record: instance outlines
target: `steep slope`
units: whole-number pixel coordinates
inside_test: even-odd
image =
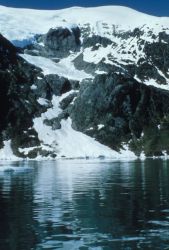
[[[81,87],[80,93],[76,99],[70,113],[73,123],[73,128],[77,129],[95,138],[102,143],[107,145],[117,151],[126,144],[138,157],[143,151],[146,156],[159,156],[169,154],[169,142],[168,138],[169,130],[169,92],[142,84],[139,83],[134,79],[119,74],[111,73],[107,75],[99,75],[92,81],[85,81]]]
[[[84,8],[76,7],[68,9],[52,11],[45,11],[7,8],[0,6],[0,32],[11,41],[9,42],[2,36],[0,41],[2,68],[0,75],[0,79],[2,83],[2,103],[5,103],[5,110],[1,104],[1,145],[0,158],[11,146],[14,154],[20,157],[36,158],[41,156],[48,157],[100,157],[104,156],[113,158],[132,157],[136,155],[156,156],[167,155],[169,151],[169,142],[168,138],[169,126],[169,18],[150,16],[125,7],[115,6],[109,6],[94,8]]]
[[[39,142],[36,131],[32,127],[32,117],[33,117],[43,111],[43,110],[36,100],[36,96],[31,89],[31,86],[37,77],[37,76],[41,74],[41,70],[25,62],[22,58],[17,55],[17,49],[7,40],[1,35],[0,38],[0,56],[1,60],[0,65],[0,84],[1,88],[0,95],[0,118],[1,122],[0,129],[0,143],[2,148],[4,140],[6,142],[12,139],[12,144],[13,152],[17,153],[19,146],[24,147],[25,145],[36,146],[40,143]]]
[[[0,81],[1,85],[0,98],[0,117],[1,121],[0,130],[0,159],[17,159],[16,156],[23,158],[27,157],[31,158],[44,157],[56,158],[57,157],[98,157],[103,155],[107,157],[118,159],[125,156],[120,154],[103,145],[100,144],[92,138],[79,132],[75,131],[71,128],[71,123],[70,118],[68,119],[68,114],[64,113],[60,107],[60,103],[63,99],[71,94],[71,98],[68,103],[75,98],[79,83],[76,81],[69,81],[68,79],[54,75],[43,76],[40,69],[28,63],[19,56],[18,55],[18,51],[7,39],[0,35],[0,56],[1,60],[0,67]],[[130,155],[134,158],[134,153]]]

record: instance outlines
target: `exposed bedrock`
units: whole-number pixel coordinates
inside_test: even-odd
[[[30,45],[25,48],[25,52],[29,54],[42,56],[49,57],[63,58],[68,56],[71,52],[75,52],[79,51],[81,43],[80,40],[81,33],[79,27],[77,26],[78,27],[67,28],[61,27],[55,28],[51,28],[47,33],[47,34],[40,36],[37,37],[37,41],[38,41],[44,44],[43,45],[42,47],[41,44],[37,43]]]
[[[166,136],[169,132],[169,125],[168,121],[169,117],[169,92],[141,84],[132,78],[128,78],[122,75],[112,74],[106,75],[98,75],[93,82],[86,81],[81,85],[80,92],[74,103],[70,113],[73,123],[74,128],[87,134],[95,138],[102,143],[109,146],[114,149],[118,150],[123,147],[124,143],[127,143],[132,150],[138,155],[142,152],[145,152],[147,156],[157,155],[161,155],[164,150],[169,151],[169,140]]]

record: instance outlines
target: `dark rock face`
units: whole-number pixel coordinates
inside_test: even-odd
[[[54,95],[59,96],[71,90],[72,88],[71,81],[63,77],[59,77],[58,75],[51,74],[43,77],[42,79],[36,80],[36,84],[37,88],[35,91],[35,93],[41,97],[46,99],[51,100],[52,96]]]
[[[30,146],[31,147],[39,145],[39,142],[36,131],[32,128],[34,123],[32,121],[33,117],[38,116],[44,109],[40,106],[36,100],[37,97],[31,89],[31,86],[35,81],[38,75],[41,75],[41,71],[33,66],[27,63],[21,58],[17,55],[17,51],[15,47],[7,40],[2,36],[0,36],[0,56],[1,60],[0,65],[0,118],[1,121],[0,126],[0,143],[2,147],[4,140],[12,139],[12,146],[13,150],[16,155],[20,155],[18,148],[26,147]]]
[[[61,27],[57,28],[56,29],[52,28],[47,32],[47,34],[39,36],[36,39],[37,43],[33,44],[30,45],[25,48],[25,53],[36,56],[52,57],[56,57],[58,58],[54,60],[58,60],[59,58],[63,58],[67,57],[70,53],[71,52],[75,52],[79,51],[81,44],[80,40],[81,32],[78,26],[70,29]],[[44,43],[44,46],[42,46],[38,43]]]
[[[147,60],[154,63],[154,65],[160,69],[160,70],[166,74],[167,70],[168,72],[169,62],[169,44],[167,43],[157,42],[155,43],[151,43],[153,44],[146,43],[145,48],[144,48],[146,56],[147,56]]]
[[[99,46],[107,47],[107,46],[112,44],[113,42],[109,39],[105,37],[103,37],[96,35],[91,36],[93,37],[86,37],[83,42],[83,46],[84,48],[93,47],[93,51],[94,49],[98,49]]]
[[[69,95],[60,102],[60,108],[63,110],[65,110],[72,102],[75,98],[75,96],[76,98],[78,94],[75,92]]]
[[[1,70],[5,69],[5,68],[10,66],[10,64],[16,64],[16,56],[15,56],[17,52],[17,49],[5,38],[0,34],[0,56],[1,60],[0,63]]]
[[[162,150],[169,150],[169,139],[167,143],[162,140],[160,141],[161,145],[157,143],[157,149],[153,141],[158,140],[169,132],[168,124],[163,130],[158,130],[158,125],[165,123],[169,113],[169,92],[144,85],[131,78],[128,78],[122,75],[112,74],[108,75],[103,75],[97,76],[93,82],[84,82],[80,89],[80,93],[76,99],[70,113],[73,123],[74,128],[94,137],[102,143],[118,151],[122,146],[124,142],[129,143],[133,151],[139,155],[143,150],[148,156],[153,155],[162,154]],[[149,145],[145,144],[149,141]]]
[[[44,41],[45,49],[47,53],[48,56],[50,56],[65,57],[69,55],[70,51],[74,52],[79,50],[80,44],[80,29],[77,27],[70,30],[68,28],[64,28],[60,27],[61,28],[54,29],[50,29],[46,35],[45,34]]]
[[[80,88],[79,81],[73,80],[69,80],[66,78],[58,76],[58,75],[51,74],[49,75],[43,76],[43,78],[35,80],[35,87],[36,85],[34,92],[35,93],[37,97],[43,98],[47,100],[48,100],[48,105],[45,107],[50,108],[51,106],[51,102],[53,95],[57,96],[61,96],[61,95],[66,93],[70,91],[71,90],[77,91]],[[76,92],[71,94],[67,97],[61,102],[61,108],[64,109],[68,106],[77,94],[76,95]]]

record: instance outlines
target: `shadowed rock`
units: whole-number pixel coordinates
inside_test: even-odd
[[[45,47],[49,55],[55,55],[53,56],[63,57],[68,56],[68,55],[72,50],[74,52],[79,50],[80,42],[80,29],[77,27],[71,29],[65,28],[59,27],[61,28],[54,29],[50,29],[46,35],[45,34],[44,43]]]
[[[169,141],[163,138],[165,134],[169,133],[168,119],[169,115],[169,92],[141,84],[132,78],[127,78],[126,76],[114,74],[110,74],[106,75],[97,75],[93,82],[86,81],[82,85],[78,96],[75,100],[70,113],[73,123],[74,128],[87,134],[95,138],[102,143],[109,146],[115,150],[119,150],[125,142],[129,142],[133,151],[138,154],[145,150],[147,155],[156,155],[162,153],[163,150],[169,150]],[[164,124],[160,127],[164,129],[158,130],[158,124]],[[152,143],[156,140],[156,144]],[[143,132],[145,137],[142,136]]]

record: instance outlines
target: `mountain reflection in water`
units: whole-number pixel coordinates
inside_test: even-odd
[[[164,249],[169,249],[169,161],[155,160],[147,160],[143,162],[138,161],[134,162],[118,162],[70,160],[65,161],[23,162],[15,162],[11,163],[3,162],[0,163],[0,250],[38,250],[42,249],[85,250],[107,250]]]

